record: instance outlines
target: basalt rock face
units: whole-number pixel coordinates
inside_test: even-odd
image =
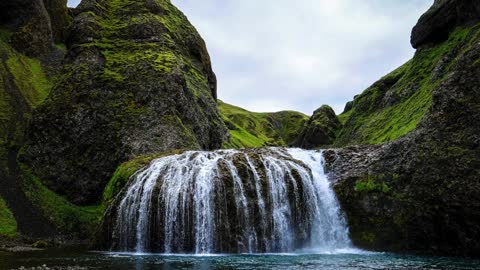
[[[216,109],[216,81],[204,42],[182,13],[167,0],[124,0],[118,1],[96,0],[84,0],[74,12],[75,16],[67,44],[69,48],[62,77],[53,89],[49,99],[36,110],[28,134],[29,139],[21,160],[31,168],[34,174],[44,181],[53,190],[80,204],[93,203],[99,200],[103,189],[117,166],[121,163],[136,156],[175,149],[216,149],[222,146],[227,131]]]
[[[456,255],[479,256],[480,220],[480,120],[480,46],[477,26],[462,29],[469,41],[460,43],[460,47],[451,47],[451,53],[436,61],[436,67],[430,78],[432,90],[428,109],[414,130],[394,142],[370,146],[355,146],[325,152],[327,165],[339,199],[348,217],[352,239],[357,246],[373,249]],[[450,41],[446,41],[429,50],[435,50],[447,45]],[[410,63],[415,63],[421,50]],[[440,80],[435,75],[444,72]],[[469,1],[454,1],[465,4]],[[449,38],[451,43],[452,33]]]
[[[418,48],[423,45],[431,43],[436,43],[444,41],[448,38],[449,33],[456,27],[461,26],[466,26],[477,23],[480,18],[480,2],[475,0],[435,0],[434,4],[420,19],[418,23],[414,28],[411,37],[411,43],[414,48]]]
[[[304,130],[300,136],[299,142],[299,146],[306,149],[311,149],[317,147],[333,144],[335,140],[338,129],[342,126],[337,116],[334,111],[329,105],[324,105],[316,110],[312,116],[309,120]]]

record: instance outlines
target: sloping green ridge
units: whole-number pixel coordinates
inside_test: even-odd
[[[219,107],[220,113],[229,130],[230,136],[230,142],[225,143],[224,148],[251,148],[269,146],[290,146],[294,144],[304,127],[309,117],[301,113],[293,111],[285,111],[273,113],[261,113],[251,112],[241,108],[219,101]]]
[[[8,207],[7,206],[5,201],[0,197],[0,237],[11,237],[17,235],[17,224],[15,219],[12,213]]]
[[[353,101],[352,109],[343,113],[339,117],[344,126],[337,136],[336,145],[371,144],[377,144],[395,140],[405,135],[415,129],[423,116],[429,109],[432,99],[432,90],[442,82],[448,75],[456,60],[456,56],[478,38],[478,26],[468,28],[458,28],[451,33],[448,40],[438,45],[417,50],[414,58],[380,80],[366,90]]]

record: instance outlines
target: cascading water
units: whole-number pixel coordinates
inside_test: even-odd
[[[223,150],[212,152],[188,152],[155,160],[148,166],[134,175],[129,183],[109,209],[111,237],[108,243],[112,250],[119,251],[174,253],[262,253],[293,252],[304,249],[330,251],[351,247],[347,229],[334,193],[323,171],[323,160],[321,152],[296,149],[266,148],[257,150]]]

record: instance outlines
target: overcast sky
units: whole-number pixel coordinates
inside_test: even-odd
[[[421,15],[432,4],[434,0],[300,0],[296,1],[286,0],[172,0],[172,2],[184,12],[206,41],[218,81],[218,97],[226,102],[259,112],[286,110],[297,110],[309,115],[322,104],[329,104],[340,114],[343,110],[345,103],[361,92],[381,77],[410,59],[414,52],[409,43],[411,29]],[[80,0],[69,0],[69,6],[75,6]]]

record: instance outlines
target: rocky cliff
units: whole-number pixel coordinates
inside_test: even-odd
[[[216,149],[222,146],[226,133],[226,129],[218,113],[216,105],[216,80],[204,42],[185,16],[167,0],[119,0],[115,1],[99,0],[85,0],[73,11],[74,17],[67,43],[68,52],[63,65],[62,75],[55,84],[49,97],[35,112],[28,133],[28,139],[21,160],[51,189],[76,203],[89,204],[97,202],[107,181],[120,163],[139,155],[183,148],[194,149]]]
[[[478,256],[480,252],[478,240],[480,236],[480,177],[480,64],[480,16],[476,13],[477,1],[436,1],[433,7],[420,19],[412,34],[414,47],[419,47],[413,59],[397,70],[383,78],[355,99],[343,117],[348,119],[337,144],[373,143],[392,140],[394,142],[362,147],[354,146],[326,152],[331,178],[335,182],[338,196],[349,220],[351,235],[357,246],[373,249],[456,255]],[[451,19],[452,11],[456,19]]]

